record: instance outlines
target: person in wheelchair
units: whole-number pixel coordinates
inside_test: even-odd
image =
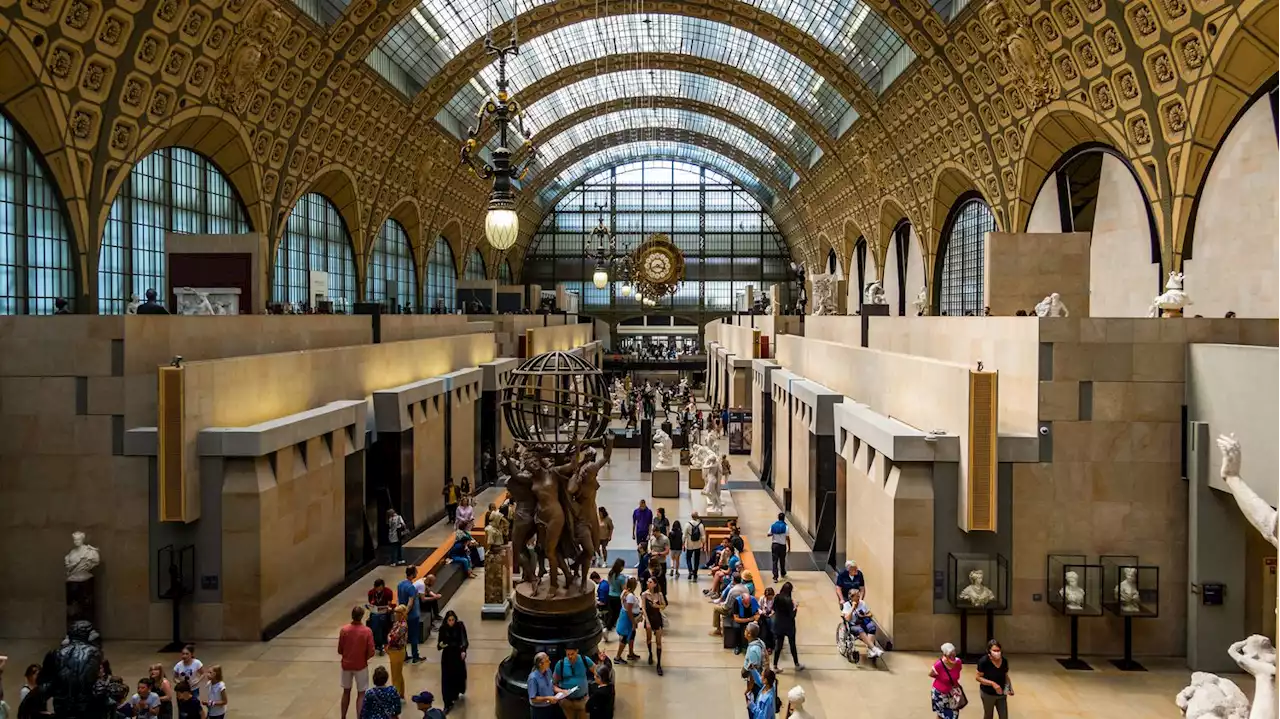
[[[842,615],[847,632],[854,638],[860,640],[868,649],[868,656],[873,660],[883,655],[884,651],[878,645],[875,638],[878,628],[871,611],[866,602],[862,597],[860,589],[854,588],[849,591],[848,598],[842,608]]]

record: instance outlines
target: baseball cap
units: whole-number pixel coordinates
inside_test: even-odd
[[[412,701],[416,704],[431,704],[434,700],[434,695],[429,691],[424,690],[411,698]]]

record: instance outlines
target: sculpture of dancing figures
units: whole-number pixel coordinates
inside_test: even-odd
[[[1184,307],[1192,303],[1189,297],[1183,290],[1184,275],[1179,272],[1170,272],[1165,288],[1165,292],[1154,299],[1150,308],[1148,317],[1182,317]]]
[[[1192,677],[1192,683],[1177,696],[1176,703],[1190,719],[1202,717],[1224,717],[1235,719],[1249,719],[1275,719],[1278,710],[1277,687],[1277,655],[1269,637],[1253,635],[1231,645],[1227,653],[1242,669],[1255,677],[1255,688],[1251,710],[1243,700],[1244,696],[1232,681],[1207,673],[1196,672]],[[1221,473],[1244,516],[1273,546],[1277,546],[1278,513],[1240,478],[1241,448],[1234,435],[1220,435],[1216,442],[1223,455]]]
[[[527,550],[528,541],[534,536],[536,528],[535,514],[537,507],[537,496],[533,490],[533,473],[539,460],[531,453],[526,452],[521,456],[511,459],[512,473],[508,480],[506,488],[514,506],[514,514],[511,533],[511,541],[520,563],[521,581],[532,583],[536,588],[537,580],[535,563]]]
[[[927,288],[922,286],[912,304],[918,316],[925,316],[929,314],[929,307],[927,295]]]
[[[653,435],[654,443],[654,448],[657,453],[654,468],[659,470],[672,469],[674,466],[672,462],[672,441],[669,435],[659,428]]]
[[[883,288],[879,280],[874,280],[866,284],[864,292],[863,305],[876,305],[887,304]]]
[[[600,546],[601,534],[598,517],[596,500],[599,489],[598,474],[602,467],[610,462],[613,448],[613,435],[606,436],[603,457],[597,460],[595,449],[588,449],[585,455],[585,462],[569,482],[568,493],[572,502],[572,513],[574,517],[574,535],[579,544],[579,551],[574,571],[579,571],[581,586],[585,586],[588,575],[587,569],[596,548]]]
[[[968,576],[970,583],[961,592],[958,598],[975,607],[984,607],[996,599],[994,592],[984,584],[984,572],[980,569],[972,569]]]
[[[1082,610],[1085,599],[1085,590],[1079,586],[1079,576],[1077,572],[1068,570],[1065,574],[1065,586],[1059,590],[1059,596],[1064,599],[1068,610]]]
[[[565,558],[573,552],[565,552],[561,542],[567,520],[566,513],[567,507],[562,503],[561,491],[566,489],[567,481],[576,473],[579,465],[576,450],[567,465],[553,466],[551,457],[545,454],[541,455],[533,475],[532,489],[537,499],[535,517],[540,545],[548,562],[550,578],[549,591],[553,597],[559,588],[558,579],[562,571],[568,579],[569,573]]]
[[[1038,317],[1069,317],[1069,312],[1067,307],[1061,300],[1060,294],[1055,292],[1046,297],[1039,303],[1035,307],[1035,312]]]

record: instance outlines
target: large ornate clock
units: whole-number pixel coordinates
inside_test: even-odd
[[[635,285],[644,297],[655,300],[674,293],[684,278],[685,270],[685,261],[682,253],[666,234],[659,233],[650,236],[635,250],[633,264],[636,270]]]

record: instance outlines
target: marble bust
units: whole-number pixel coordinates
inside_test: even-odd
[[[100,556],[97,548],[85,543],[85,533],[78,531],[72,533],[73,547],[64,559],[64,563],[68,582],[82,582],[92,578],[92,570],[100,564]]]
[[[1085,595],[1085,590],[1079,586],[1079,576],[1077,572],[1068,570],[1065,574],[1065,586],[1059,590],[1059,596],[1064,599],[1068,610],[1082,610],[1084,607]]]
[[[959,599],[968,604],[975,607],[984,607],[996,600],[994,592],[984,584],[984,572],[980,569],[972,569],[968,575],[970,583],[960,592]]]
[[[1141,612],[1140,599],[1137,578],[1137,569],[1133,567],[1123,567],[1121,571],[1121,580],[1114,590],[1115,599],[1120,603],[1121,612]]]

